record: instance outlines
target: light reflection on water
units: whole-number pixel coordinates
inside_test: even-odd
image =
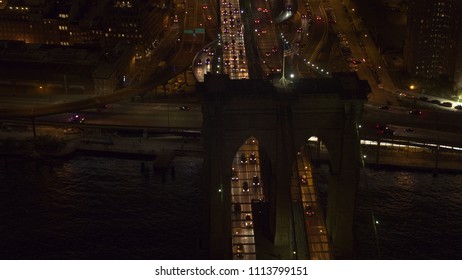
[[[439,174],[436,178],[430,174],[414,172],[373,170],[366,169],[367,184],[359,190],[357,200],[357,210],[355,231],[358,243],[358,254],[356,258],[363,259],[377,258],[388,259],[462,259],[462,242],[460,238],[462,231],[462,175]],[[319,186],[321,199],[326,203],[327,184],[323,184]],[[375,235],[372,225],[372,213],[379,223],[376,227],[378,235]],[[327,168],[322,167],[321,177],[326,176]]]

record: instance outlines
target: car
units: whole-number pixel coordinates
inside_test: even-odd
[[[251,214],[246,214],[245,219],[245,227],[252,227],[253,225],[253,223]]]
[[[242,190],[244,193],[248,193],[250,191],[249,187],[248,182],[243,182],[242,189]]]
[[[246,154],[242,153],[240,156],[240,163],[242,164],[246,164],[248,163]]]
[[[238,173],[233,167],[232,169],[232,173],[231,180],[233,181],[237,181],[239,180]]]
[[[186,106],[180,106],[179,109],[183,111],[189,111],[190,109],[190,107]]]
[[[263,13],[268,13],[269,11],[269,10],[265,8],[265,9],[262,10]]]
[[[462,109],[462,105],[456,105],[454,108],[458,110],[461,110]]]
[[[305,205],[305,212],[308,217],[311,217],[315,215],[315,211],[311,205],[310,204],[306,204],[308,205]]]
[[[394,135],[396,134],[394,130],[389,128],[390,127],[386,127],[385,129],[379,132],[380,134],[389,135]]]
[[[387,125],[381,124],[376,124],[376,126],[375,126],[378,131],[378,134],[387,135],[395,135],[395,131],[394,130],[389,128]]]
[[[72,123],[83,123],[85,121],[85,117],[77,114],[73,116],[68,119],[69,122]]]
[[[433,99],[435,100],[431,100],[430,103],[437,104],[438,106],[441,102],[439,100]]]
[[[307,17],[306,14],[302,14],[301,17],[302,18],[306,18]]]
[[[379,124],[379,123],[375,125],[375,128],[378,130],[383,130],[389,127],[383,124]]]
[[[416,131],[415,130],[411,128],[405,128],[404,131],[408,133],[412,133]]]
[[[253,186],[256,186],[254,187],[260,186],[259,177],[255,175],[254,177],[253,175]]]
[[[202,59],[199,59],[197,62],[198,67],[199,66],[203,65]]]
[[[320,15],[317,15],[316,18],[317,21],[321,21],[321,19],[322,19]]]
[[[207,9],[209,7],[207,5],[203,5],[202,7],[203,9]]]
[[[207,16],[207,20],[210,21],[212,20],[212,18],[209,14],[209,16]]]
[[[422,113],[420,109],[413,109],[409,111],[409,114],[414,115],[421,115]]]
[[[304,30],[300,27],[298,28],[297,28],[296,32],[300,33]]]
[[[205,62],[207,66],[208,65],[209,65],[211,61],[210,58],[207,58]]]
[[[244,255],[244,247],[242,243],[238,243],[237,245],[236,243],[236,257],[238,258],[242,258],[244,257],[243,253]]]
[[[261,32],[262,34],[266,34],[267,32],[267,30],[266,29],[262,29]]]
[[[254,22],[256,24],[260,23],[260,20],[259,19],[255,19]]]
[[[255,164],[256,164],[256,157],[255,153],[252,153],[249,158],[250,163]]]
[[[452,108],[452,103],[450,102],[443,102],[441,105],[445,107]]]
[[[300,178],[300,183],[305,185],[306,184],[308,183],[307,178],[307,176],[305,175],[301,175]]]
[[[421,102],[422,101],[427,102],[428,101],[428,97],[423,96],[418,98]]]
[[[389,106],[387,105],[382,105],[378,107],[379,109],[384,110],[389,110]]]
[[[178,21],[178,17],[179,16],[175,15],[173,21],[175,22],[173,23],[178,23],[179,19]]]

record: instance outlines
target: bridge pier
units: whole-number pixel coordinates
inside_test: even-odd
[[[357,188],[359,184],[360,166],[360,142],[357,127],[357,120],[361,113],[362,106],[355,106],[355,104],[346,104],[345,108],[343,133],[340,139],[333,141],[330,139],[331,144],[329,150],[331,157],[332,174],[329,176],[327,211],[326,219],[328,232],[331,238],[333,247],[333,254],[335,259],[350,259],[353,257],[354,239],[353,231],[356,197]]]

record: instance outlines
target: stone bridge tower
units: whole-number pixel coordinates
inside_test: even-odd
[[[311,136],[317,136],[329,150],[331,172],[328,182],[328,201],[326,219],[327,228],[332,241],[335,258],[351,258],[353,251],[353,225],[356,191],[359,181],[359,173],[361,165],[358,125],[361,118],[363,105],[370,90],[368,83],[359,79],[355,73],[336,73],[332,78],[296,80],[286,87],[280,89],[278,81],[264,80],[231,80],[225,76],[215,75],[206,75],[204,83],[198,84],[197,91],[203,93],[203,136],[205,156],[204,171],[204,186],[208,196],[209,246],[211,259],[231,259],[231,209],[230,190],[231,164],[236,153],[243,142],[250,137],[256,137],[268,163],[264,173],[270,208],[270,224],[274,255],[281,259],[292,259],[292,253],[290,245],[290,184],[297,152]]]

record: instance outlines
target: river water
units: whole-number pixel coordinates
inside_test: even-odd
[[[152,171],[152,163],[145,162],[150,174],[141,172],[141,160],[83,155],[76,155],[71,158],[38,163],[24,160],[4,160],[0,166],[0,259],[204,259],[208,256],[199,246],[206,223],[203,215],[205,203],[200,181],[203,159],[192,157],[178,157],[174,158],[175,179],[169,170],[166,175]],[[376,171],[368,169],[363,176],[368,183],[362,186],[358,194],[358,210],[356,224],[358,247],[357,259],[462,259],[462,175],[441,175],[434,177],[428,174],[397,171]],[[321,168],[319,190],[320,200],[325,200],[326,189],[325,169]],[[378,222],[375,232],[372,226],[372,213]]]

